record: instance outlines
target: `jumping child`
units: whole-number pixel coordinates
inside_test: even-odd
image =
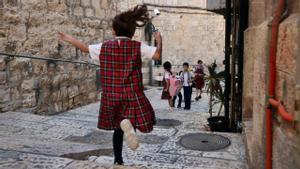
[[[185,105],[184,110],[190,110],[191,106],[192,87],[192,83],[193,79],[192,74],[189,70],[189,65],[186,61],[184,64],[183,62],[183,72],[181,73],[181,77],[183,80],[184,97],[184,99]]]
[[[172,74],[171,69],[172,66],[170,62],[169,63],[168,61],[163,64],[163,67],[165,71],[163,77],[163,89],[161,97],[161,99],[166,100],[168,100],[169,105],[169,109],[172,109],[174,106],[172,102],[173,102],[172,100],[172,96],[171,96],[169,91],[170,83],[170,78]]]
[[[195,100],[198,101],[200,98],[201,100],[202,88],[203,88],[205,83],[204,80],[204,68],[202,60],[198,60],[198,64],[195,68],[194,74],[195,76],[195,84],[196,92],[196,96]]]
[[[135,131],[137,129],[147,134],[153,130],[153,125],[155,122],[155,116],[153,108],[143,92],[143,83],[141,67],[142,67],[142,59],[151,58],[158,61],[161,57],[162,49],[162,39],[160,33],[155,33],[155,39],[157,43],[157,47],[152,47],[145,45],[140,42],[132,40],[137,27],[142,27],[148,22],[149,18],[146,5],[137,6],[133,9],[122,13],[115,16],[112,23],[113,33],[115,38],[96,45],[90,45],[88,46],[67,34],[60,33],[60,39],[70,43],[84,52],[89,52],[91,58],[100,61],[100,70],[102,89],[101,103],[98,122],[98,129],[114,130],[113,139],[113,144],[115,160],[114,164],[123,165],[122,153],[123,141],[123,135],[129,148],[135,150],[139,144]]]

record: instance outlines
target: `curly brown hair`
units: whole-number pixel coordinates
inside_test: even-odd
[[[112,26],[116,34],[116,36],[125,36],[131,38],[134,36],[135,32],[137,27],[143,27],[149,21],[149,17],[148,10],[146,5],[137,5],[131,10],[126,11],[119,14],[114,17]]]

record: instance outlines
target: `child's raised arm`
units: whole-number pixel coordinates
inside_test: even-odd
[[[89,53],[87,52],[89,52],[88,47],[87,45],[82,42],[81,42],[78,40],[67,34],[60,32],[59,33],[59,39],[63,41],[65,41],[71,44],[82,51],[83,52]]]

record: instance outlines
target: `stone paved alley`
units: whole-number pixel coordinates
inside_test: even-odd
[[[55,169],[60,168],[66,169],[113,168],[112,163],[113,163],[111,139],[113,133],[96,129],[96,127],[99,103],[95,103],[53,116],[42,116],[18,112],[9,112],[0,114],[0,169],[20,169],[43,168]],[[160,168],[175,169],[246,169],[245,150],[241,134],[223,133],[216,133],[230,139],[231,143],[229,147],[216,151],[201,151],[189,150],[184,148],[177,143],[180,137],[186,134],[199,132],[206,133],[205,129],[206,119],[209,115],[207,112],[207,97],[204,93],[204,98],[199,102],[193,102],[191,111],[186,111],[177,109],[172,112],[167,110],[166,103],[160,100],[160,94],[161,90],[158,88],[150,88],[146,93],[156,111],[157,119],[170,119],[179,120],[182,124],[171,127],[156,126],[154,130],[151,134],[145,135],[139,133],[141,142],[140,147],[136,152],[134,152],[125,147],[124,150],[124,160],[127,167],[113,167],[116,168],[150,168],[156,169]]]

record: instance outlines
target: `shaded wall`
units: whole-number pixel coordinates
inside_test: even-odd
[[[245,48],[244,53],[245,57],[244,66],[244,82],[243,105],[243,113],[245,124],[245,131],[250,165],[255,169],[264,168],[265,154],[265,111],[267,106],[268,90],[268,76],[269,68],[268,61],[270,34],[271,29],[269,25],[272,14],[276,6],[277,1],[267,0],[250,0],[249,19],[249,27],[245,32]],[[277,67],[276,98],[282,101],[288,112],[296,116],[299,122],[299,105],[299,75],[296,71],[300,66],[299,62],[300,50],[300,1],[288,1],[289,16],[280,24],[277,51]],[[299,134],[300,128],[299,123],[288,123],[284,121],[274,112],[273,125],[274,123],[273,140],[273,169],[283,169],[300,168],[300,138]]]

